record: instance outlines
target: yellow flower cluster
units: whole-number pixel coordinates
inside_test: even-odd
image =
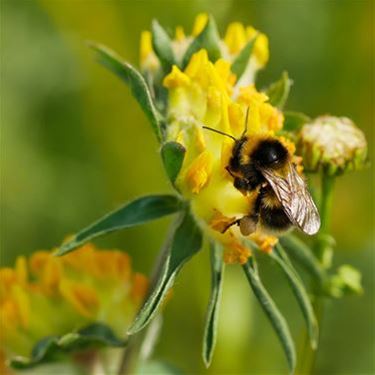
[[[222,230],[234,219],[247,215],[255,198],[255,193],[245,196],[233,187],[233,179],[225,169],[229,162],[233,146],[233,140],[202,128],[206,126],[239,138],[246,130],[251,142],[255,142],[259,136],[270,135],[274,136],[283,126],[283,113],[269,103],[266,95],[258,91],[253,84],[238,87],[235,75],[231,71],[230,61],[220,59],[213,63],[208,58],[207,51],[203,49],[193,55],[184,72],[175,65],[163,82],[169,93],[167,140],[180,142],[186,149],[184,162],[176,183],[182,194],[190,200],[193,213],[203,229],[215,238],[223,243],[227,251],[226,262],[231,263],[245,263],[251,253],[241,244],[242,238],[237,227],[232,227],[223,234]],[[268,251],[271,243],[275,243],[274,238],[270,239],[256,232],[251,238]],[[293,155],[295,149],[294,144],[281,138]],[[248,124],[245,124],[246,112],[249,108]]]
[[[129,256],[125,253],[115,250],[98,250],[90,243],[61,258],[55,257],[51,251],[37,251],[28,260],[24,257],[18,257],[14,268],[0,268],[0,319],[1,323],[0,340],[0,351],[8,355],[20,355],[27,356],[35,343],[42,338],[51,335],[62,335],[96,321],[108,324],[116,334],[122,337],[138,309],[147,289],[147,279],[141,274],[132,272]]]
[[[193,54],[185,68],[181,68],[185,53],[195,38],[201,34],[210,20],[206,13],[197,16],[190,36],[186,36],[182,27],[177,27],[172,47],[176,63],[164,77],[162,82],[168,93],[166,140],[178,142],[184,146],[186,151],[182,167],[175,183],[180,192],[190,201],[193,214],[204,232],[222,243],[226,249],[225,256],[226,263],[245,263],[250,255],[250,251],[242,243],[243,238],[237,226],[230,226],[233,221],[249,214],[258,192],[245,196],[233,186],[233,179],[226,170],[231,156],[234,143],[230,138],[209,131],[202,127],[209,127],[238,139],[245,134],[249,137],[248,147],[252,147],[260,137],[274,136],[282,129],[284,120],[283,113],[269,103],[267,95],[257,90],[254,84],[255,74],[269,61],[268,37],[249,26],[245,26],[237,22],[230,24],[219,44],[221,58],[210,62],[207,50],[202,49]],[[161,76],[160,63],[152,45],[152,34],[147,31],[142,34],[140,56],[141,67],[146,76],[151,77]],[[259,227],[250,237],[265,251],[271,251],[278,239],[263,233]],[[242,75],[237,78],[233,64],[249,42],[254,40],[254,45],[247,62],[245,60]],[[280,141],[287,147],[292,156],[295,151],[295,144],[279,136]]]
[[[255,71],[261,68],[267,63],[269,58],[268,39],[266,35],[259,32],[251,26],[245,27],[240,23],[234,22],[229,25],[227,29],[223,40],[221,40],[220,47],[221,53],[228,62],[233,62],[247,43],[251,40],[256,37],[253,52],[248,63],[248,68],[244,76],[253,81]],[[184,55],[190,44],[204,29],[208,21],[208,15],[204,13],[197,15],[191,34],[186,36],[184,29],[180,26],[176,27],[174,39],[172,41],[172,48],[177,61],[181,62]],[[141,35],[140,48],[140,64],[142,71],[147,71],[153,74],[160,68],[160,64],[154,51],[152,45],[152,36],[150,31],[143,31]]]

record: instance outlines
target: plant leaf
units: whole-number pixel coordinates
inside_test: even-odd
[[[168,142],[163,145],[161,150],[161,154],[164,166],[167,174],[172,184],[174,184],[182,166],[186,150],[180,143],[171,141],[173,142]]]
[[[94,223],[82,230],[71,239],[60,247],[56,255],[61,256],[71,251],[77,247],[92,239],[106,234],[110,232],[116,231],[142,224],[176,212],[182,209],[182,202],[177,196],[171,195],[151,195],[139,198],[121,207],[106,215]]]
[[[350,265],[345,264],[340,266],[335,274],[330,277],[329,282],[327,286],[328,292],[332,297],[336,298],[340,298],[344,296],[344,295],[357,294],[359,295],[363,293],[363,288],[361,280],[362,276],[360,272],[356,269]]]
[[[288,131],[295,132],[300,130],[304,124],[308,123],[311,119],[306,115],[302,113],[298,112],[289,111],[285,111],[284,114],[284,120],[283,129],[284,131]]]
[[[25,369],[34,367],[41,364],[55,361],[59,359],[63,356],[73,352],[80,351],[92,347],[124,347],[127,342],[116,337],[111,328],[105,324],[99,323],[94,323],[75,332],[68,333],[62,336],[52,336],[44,338],[37,343],[32,350],[30,358],[22,357],[16,357],[10,360],[10,366],[17,369]]]
[[[247,66],[254,47],[255,42],[257,38],[257,34],[245,45],[233,62],[231,66],[231,69],[234,74],[236,74],[237,78],[237,82],[239,81]]]
[[[98,61],[121,79],[128,85],[133,95],[136,99],[145,113],[151,123],[153,129],[159,141],[161,141],[161,130],[162,116],[158,111],[152,99],[152,97],[146,82],[142,75],[131,65],[123,60],[113,51],[102,45],[93,43],[89,43],[90,47],[96,52]]]
[[[172,42],[170,37],[163,27],[159,23],[157,20],[152,20],[152,43],[155,53],[158,57],[165,73],[168,74],[171,69],[172,65],[176,64],[174,53],[172,47]]]
[[[185,212],[174,233],[171,240],[168,244],[170,251],[158,280],[157,284],[138,314],[128,331],[128,335],[132,335],[144,328],[151,320],[155,315],[160,305],[164,299],[167,293],[173,285],[176,277],[178,273],[186,262],[201,249],[202,243],[202,235],[194,219],[189,212]]]
[[[224,265],[223,260],[223,251],[221,246],[217,242],[211,243],[211,294],[207,313],[203,344],[203,359],[207,368],[211,363],[213,354],[216,343],[216,334],[218,322],[220,304],[221,300],[223,280]]]
[[[314,310],[311,304],[309,297],[305,288],[302,281],[294,268],[288,258],[281,245],[277,244],[273,251],[270,255],[279,265],[284,272],[289,282],[293,292],[302,311],[307,327],[309,334],[312,349],[317,349],[319,329],[318,331],[318,324],[315,315]]]
[[[185,69],[189,62],[193,54],[197,52],[202,49],[206,49],[210,61],[214,62],[221,57],[220,44],[220,38],[214,18],[210,15],[208,18],[206,25],[200,34],[192,41],[184,55],[182,62],[182,68]]]
[[[257,270],[254,256],[252,256],[247,263],[243,266],[246,276],[255,295],[270,321],[278,336],[287,358],[290,372],[293,373],[295,369],[296,361],[296,356],[295,347],[287,322],[277,307],[261,281]]]
[[[282,246],[288,251],[290,255],[298,261],[313,278],[316,281],[321,285],[323,284],[327,277],[326,273],[317,260],[314,256],[312,252],[306,244],[293,235],[289,234],[284,236],[279,239]]]
[[[284,71],[280,79],[272,84],[267,88],[265,92],[269,99],[269,103],[278,108],[283,109],[289,94],[292,83],[292,79],[289,79],[288,73]]]

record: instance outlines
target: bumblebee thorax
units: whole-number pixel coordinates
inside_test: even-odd
[[[250,160],[254,163],[261,168],[267,168],[278,169],[283,167],[289,158],[289,153],[287,149],[278,139],[274,138],[268,138],[264,139],[260,139],[257,143],[252,149],[250,153]]]

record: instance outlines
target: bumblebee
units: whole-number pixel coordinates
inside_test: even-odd
[[[282,232],[288,230],[291,226],[296,226],[308,235],[316,234],[320,227],[320,216],[304,180],[298,173],[287,148],[275,137],[257,135],[253,137],[245,136],[246,130],[238,140],[230,135],[211,128],[205,128],[229,137],[234,140],[231,158],[226,169],[233,179],[233,186],[244,194],[255,193],[256,197],[249,214],[231,223],[224,231],[233,225],[238,225],[242,234],[246,236],[256,231],[258,224],[267,232]]]

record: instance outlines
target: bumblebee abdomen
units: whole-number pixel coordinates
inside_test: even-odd
[[[275,207],[277,206],[270,207],[265,205],[261,205],[260,212],[260,221],[261,225],[269,229],[277,231],[284,231],[288,229],[292,224],[281,206]]]

